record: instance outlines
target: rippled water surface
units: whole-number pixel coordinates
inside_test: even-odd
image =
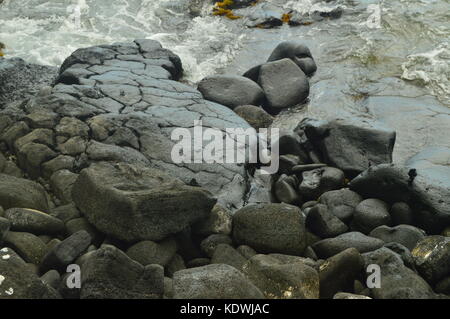
[[[330,1],[310,0],[260,0],[288,12],[293,9],[302,12],[329,11],[340,6],[344,13],[340,19],[326,19],[307,26],[291,27],[286,25],[270,30],[246,28],[245,19],[231,20],[211,15],[212,6],[210,0],[132,0],[4,0],[0,7],[0,40],[7,45],[7,56],[19,56],[31,62],[58,66],[74,49],[102,43],[127,41],[137,38],[150,38],[158,40],[181,56],[185,69],[185,80],[196,83],[205,76],[218,72],[240,74],[250,67],[265,61],[275,46],[282,40],[301,40],[310,47],[319,67],[317,74],[312,79],[310,102],[305,106],[281,113],[276,122],[280,126],[293,128],[305,114],[319,117],[352,116],[376,118],[398,131],[396,159],[403,159],[426,145],[450,145],[450,139],[444,131],[450,130],[450,4],[449,0],[334,0]],[[423,133],[430,137],[422,138]]]

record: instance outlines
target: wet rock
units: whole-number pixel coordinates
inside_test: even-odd
[[[104,246],[91,254],[84,263],[82,269],[80,299],[158,299],[162,298],[164,291],[164,271],[161,265],[152,265],[144,266],[132,260],[124,253],[113,246]]]
[[[84,253],[88,247],[91,243],[91,236],[85,231],[79,231],[54,246],[44,257],[40,266],[40,272],[44,273],[49,270],[54,269],[62,271],[66,271],[65,267],[71,263]]]
[[[252,105],[242,105],[234,108],[234,112],[248,122],[251,126],[257,130],[261,128],[267,128],[271,125],[273,121],[273,117],[260,107]]]
[[[0,106],[2,106],[15,101],[19,101],[31,97],[37,93],[43,86],[50,85],[56,76],[58,68],[28,63],[20,58],[11,58],[9,59],[0,59]]]
[[[36,143],[27,143],[19,149],[17,155],[19,166],[25,170],[31,178],[36,179],[42,175],[41,166],[44,163],[56,157],[58,155],[54,151],[47,146],[42,144]]]
[[[141,240],[160,240],[183,229],[202,218],[207,217],[216,201],[209,192],[198,187],[186,186],[180,181],[158,170],[134,165],[122,164],[114,165],[106,163],[97,163],[82,171],[73,188],[72,196],[74,201],[90,222],[102,232],[118,239],[130,242]]]
[[[438,294],[439,293],[450,295],[450,276],[449,276],[439,281],[435,286],[435,290]]]
[[[337,217],[341,220],[346,223],[350,222],[353,216],[355,208],[363,199],[360,195],[346,188],[342,189],[336,190],[326,192],[321,195],[319,201],[327,206],[330,213],[331,213]]]
[[[249,205],[237,211],[233,216],[233,239],[238,245],[243,244],[247,245],[262,253],[283,253],[293,255],[301,255],[306,246],[306,241],[305,218],[302,212],[297,207],[286,204],[259,204],[255,205]]]
[[[349,248],[327,259],[320,267],[319,273],[320,281],[320,298],[333,298],[334,295],[339,292],[348,292],[352,291],[355,279],[359,278],[360,274],[363,269],[364,262],[362,257],[356,248]]]
[[[413,213],[411,209],[407,203],[401,202],[396,202],[398,203],[394,203],[391,207],[390,213],[393,224],[399,225],[400,224],[412,224],[414,220]]]
[[[283,10],[278,6],[265,2],[260,2],[253,6],[246,9],[236,10],[235,13],[236,15],[245,17],[245,24],[247,27],[254,28],[269,29],[280,26],[284,23],[281,19],[283,14]]]
[[[309,96],[309,83],[306,76],[300,68],[293,62],[289,59],[283,59],[281,60],[267,63],[261,66],[258,82],[262,88],[266,96],[268,106],[275,109],[280,109],[294,106],[303,102]]]
[[[301,262],[292,262],[284,263],[271,256],[265,255],[254,255],[244,266],[244,272],[247,276],[264,294],[266,298],[287,299],[317,299],[319,296],[319,277],[317,271],[313,268]]]
[[[340,235],[334,238],[330,238],[321,240],[313,244],[312,248],[319,258],[328,258],[337,254],[349,248],[355,248],[361,253],[363,253],[375,250],[383,246],[384,242],[381,240],[376,238],[370,237],[358,232],[349,232]]]
[[[191,260],[186,264],[187,269],[188,268],[192,268],[201,267],[211,264],[211,260],[208,258],[196,258]]]
[[[73,219],[82,217],[79,211],[73,203],[65,205],[61,206],[60,206],[51,210],[50,211],[50,215],[61,220],[65,223]]]
[[[331,167],[323,167],[325,168],[320,168],[309,171],[305,171],[302,175],[303,179],[299,187],[299,194],[305,198],[314,200],[319,198],[325,192],[337,189],[343,186],[344,182],[344,174],[341,170]]]
[[[355,176],[371,166],[379,164],[392,162],[392,154],[396,136],[395,132],[378,124],[380,123],[363,121],[336,119],[329,121],[320,121],[309,119],[304,119],[296,130],[304,131],[309,141],[322,157],[322,161],[334,167],[341,169],[350,176]],[[342,152],[344,146],[346,152]]]
[[[428,282],[433,284],[441,280],[450,274],[450,238],[441,236],[428,236],[419,241],[415,247],[411,252],[417,269],[423,278],[425,278]]]
[[[0,174],[0,205],[5,209],[17,207],[29,208],[44,211],[48,211],[48,204],[46,192],[42,186],[32,181],[3,174]]]
[[[32,209],[22,208],[12,208],[5,211],[5,217],[10,220],[11,224],[11,229],[15,231],[22,232],[28,232],[37,235],[47,234],[48,235],[57,234],[61,234],[65,231],[64,223],[60,220],[52,216],[40,211]]]
[[[407,202],[409,206],[414,208],[414,213],[415,225],[431,233],[439,233],[444,227],[450,223],[450,210],[449,193],[450,185],[448,184],[450,173],[450,167],[446,164],[445,160],[450,152],[449,148],[432,148],[423,151],[408,161],[406,165],[390,164],[383,164],[372,167],[361,174],[350,183],[350,188],[363,196],[370,197],[377,197],[389,202]]]
[[[369,265],[379,265],[381,272],[381,280],[379,288],[375,287],[370,289],[372,294],[375,299],[426,299],[433,298],[434,294],[431,288],[424,279],[423,279],[410,269],[404,266],[403,262],[399,255],[387,248],[383,247],[374,251],[363,254],[366,270]]]
[[[40,238],[32,234],[23,232],[15,232],[9,231],[4,238],[4,245],[11,248],[19,254],[23,258],[25,262],[30,263],[37,265],[39,264],[47,252],[47,248]]]
[[[309,76],[313,74],[317,69],[316,65],[310,51],[308,47],[301,43],[289,41],[285,41],[280,43],[274,50],[270,56],[268,62],[276,61],[287,58],[291,59],[295,63],[300,67],[305,74]]]
[[[235,268],[231,266],[223,264],[211,264],[211,265],[183,270],[176,272],[173,277],[174,295],[174,299],[262,299],[264,294],[239,271]]]
[[[198,85],[198,89],[203,95],[205,99],[228,106],[232,109],[242,105],[260,105],[264,98],[263,90],[254,82],[245,77],[237,76],[219,75],[215,75],[203,79]]]
[[[376,199],[366,199],[361,202],[356,206],[351,226],[353,230],[359,231],[366,234],[370,233],[374,229],[379,226],[384,225],[390,225],[391,219],[389,212],[389,206],[384,202],[380,200]]]
[[[60,297],[58,293],[53,288],[42,281],[14,251],[9,248],[2,248],[0,251],[0,268],[2,292],[0,295],[0,299],[59,299]]]
[[[369,236],[381,239],[386,243],[395,242],[401,244],[411,250],[415,247],[418,242],[426,236],[423,231],[413,226],[407,225],[399,225],[394,227],[384,226],[380,226],[374,229],[370,232]]]
[[[143,241],[136,244],[130,247],[126,252],[129,257],[134,260],[145,266],[152,264],[157,264],[162,266],[166,266],[172,259],[174,257],[177,250],[177,244],[173,238],[168,238],[159,243],[157,243],[150,241]]]
[[[243,256],[235,249],[231,246],[226,244],[219,244],[216,248],[211,258],[211,264],[226,264],[232,266],[241,271],[242,271],[243,267],[247,260],[244,256]]]
[[[73,157],[64,155],[60,155],[55,158],[43,164],[42,165],[42,169],[43,177],[47,179],[51,177],[54,173],[60,170],[69,170],[69,171],[74,169],[75,160]]]
[[[327,206],[322,204],[318,204],[309,210],[306,220],[306,227],[310,230],[315,234],[322,238],[326,238],[335,237],[347,231],[348,227],[338,218],[329,212]]]
[[[232,228],[232,216],[230,211],[218,204],[216,204],[207,218],[197,223],[193,227],[193,233],[201,235],[206,236],[213,234],[219,234],[230,235]]]

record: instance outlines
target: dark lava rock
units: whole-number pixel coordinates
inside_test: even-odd
[[[370,289],[372,294],[375,299],[426,299],[433,298],[435,295],[431,288],[424,279],[423,279],[412,270],[405,266],[400,256],[388,248],[383,247],[374,251],[363,254],[366,270],[369,265],[379,265],[381,273],[381,279],[380,288],[375,287]]]
[[[57,269],[55,270],[66,271],[65,267],[74,261],[85,252],[88,247],[91,243],[91,236],[85,231],[79,231],[59,243],[50,250],[45,256],[42,261],[40,265],[40,272],[43,273],[51,269]]]
[[[419,241],[425,237],[425,235],[423,231],[413,226],[409,225],[399,225],[394,227],[384,226],[380,226],[374,229],[370,232],[369,236],[381,239],[386,243],[395,242],[401,244],[407,248],[411,251],[416,245]]]
[[[248,122],[251,126],[257,130],[261,128],[267,128],[271,125],[273,121],[273,117],[260,107],[252,105],[242,105],[234,108],[234,112]]]
[[[320,298],[331,298],[338,292],[347,292],[352,291],[354,280],[358,279],[363,269],[364,262],[362,257],[356,248],[349,248],[327,259],[320,267],[319,273],[320,281]]]
[[[326,192],[321,195],[319,201],[327,206],[330,213],[334,215],[347,224],[352,218],[354,213],[355,208],[363,199],[360,195],[346,188],[343,189],[335,190]]]
[[[270,108],[279,109],[291,107],[301,103],[309,96],[309,83],[307,78],[303,71],[290,59],[283,59],[281,60],[267,63],[261,66],[258,82],[262,88],[267,98],[267,103]]]
[[[326,205],[318,204],[310,209],[306,219],[306,227],[311,231],[318,236],[322,238],[326,238],[335,237],[341,234],[346,232],[349,228],[338,218],[330,213]]]
[[[379,164],[392,162],[392,154],[396,136],[395,132],[382,126],[378,123],[372,122],[338,119],[328,121],[321,121],[309,119],[304,119],[296,130],[303,131],[312,145],[322,157],[322,162],[341,169],[351,176],[357,175],[371,166]]]
[[[188,186],[159,170],[148,168],[140,165],[97,163],[82,171],[73,189],[73,197],[74,201],[90,222],[100,231],[118,239],[130,242],[142,240],[160,240],[171,234],[177,233],[198,220],[207,217],[216,202],[215,198],[207,191],[199,187]]]
[[[366,199],[361,202],[356,206],[351,226],[353,230],[359,231],[366,234],[370,233],[374,229],[379,226],[384,225],[390,225],[391,219],[389,212],[389,206],[384,202],[378,199]]]
[[[32,181],[3,174],[0,174],[0,205],[5,209],[18,207],[19,208],[28,208],[43,211],[48,211],[48,207],[47,194],[42,186]]]
[[[164,270],[162,266],[158,265],[152,265],[144,266],[132,260],[123,252],[113,246],[105,245],[90,255],[83,264],[81,272],[81,286],[80,299],[158,299],[162,298],[164,291]]]
[[[143,241],[136,244],[130,247],[126,252],[129,257],[134,260],[145,266],[151,264],[156,264],[160,265],[164,267],[171,261],[175,254],[177,250],[177,246],[176,241],[172,238],[168,238],[158,243],[150,241]]]
[[[294,206],[286,204],[259,204],[255,205],[249,205],[237,211],[233,216],[233,239],[238,245],[243,244],[247,245],[262,253],[283,253],[293,255],[301,255],[306,246],[306,241],[305,218],[300,209]]]
[[[18,255],[11,249],[6,248],[0,249],[0,280],[1,288],[0,299],[59,299],[60,297],[56,290],[42,281]]]
[[[266,298],[277,299],[317,299],[319,296],[319,276],[316,270],[305,263],[299,262],[283,262],[269,255],[254,255],[244,266],[244,272],[249,279],[263,292]]]
[[[438,236],[428,236],[419,241],[412,251],[412,255],[417,269],[423,278],[424,278],[429,282],[433,284],[441,280],[450,274],[450,237]]]
[[[198,85],[198,89],[203,95],[205,99],[227,106],[233,109],[236,107],[244,105],[259,105],[264,99],[264,92],[255,82],[245,77],[241,76],[215,75],[203,79]]]
[[[350,233],[345,233],[333,238],[324,239],[317,242],[312,245],[312,248],[319,258],[328,258],[337,254],[349,248],[355,248],[361,253],[363,253],[375,250],[383,246],[384,242],[381,240],[376,238],[370,237],[358,232],[348,232]]]
[[[5,217],[11,221],[11,229],[15,231],[32,233],[36,235],[45,234],[59,234],[63,233],[65,229],[64,224],[62,221],[43,212],[37,210],[24,208],[12,208],[5,211]]]
[[[260,290],[248,279],[239,271],[235,268],[231,266],[223,264],[213,264],[205,266],[178,271],[173,275],[174,299],[263,299],[264,297]]]

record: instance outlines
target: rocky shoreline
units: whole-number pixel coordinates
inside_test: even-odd
[[[309,48],[297,43],[285,42],[276,47],[266,63],[252,68],[242,76],[211,76],[201,81],[197,89],[180,82],[183,71],[180,58],[151,39],[76,50],[57,70],[28,64],[18,59],[0,59],[0,207],[0,298],[283,298],[385,299],[390,298],[448,298],[450,294],[450,149],[443,147],[425,149],[403,164],[391,163],[396,132],[373,121],[304,119],[293,132],[282,132],[279,140],[280,170],[268,178],[254,174],[254,167],[239,164],[173,163],[171,133],[176,128],[192,129],[194,121],[201,120],[204,126],[226,132],[227,128],[268,128],[279,110],[303,104],[309,95],[309,79],[317,68]],[[380,266],[380,287],[368,287],[372,265]],[[80,269],[81,288],[68,287],[75,274],[69,268]]]

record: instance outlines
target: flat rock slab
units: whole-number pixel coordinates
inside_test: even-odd
[[[208,216],[216,202],[216,198],[209,192],[200,187],[187,186],[181,181],[159,170],[138,165],[122,164],[124,163],[114,164],[104,162],[94,164],[82,171],[73,188],[72,198],[91,224],[102,232],[115,238],[129,242],[133,242],[145,240],[160,240],[171,234],[177,233],[199,220]]]
[[[98,46],[76,50],[62,65],[54,85],[49,90],[30,99],[22,106],[10,104],[1,111],[0,139],[6,142],[12,153],[20,158],[19,166],[34,178],[44,177],[48,179],[54,171],[62,168],[78,173],[93,163],[101,161],[139,163],[163,170],[184,182],[203,186],[213,193],[225,207],[234,209],[242,206],[244,196],[248,188],[248,178],[243,164],[174,163],[170,154],[177,141],[170,139],[175,128],[193,128],[195,120],[201,120],[204,129],[213,128],[225,134],[227,128],[249,128],[248,123],[224,105],[205,100],[200,92],[192,87],[176,81],[183,74],[180,58],[154,40],[137,40],[133,42]],[[43,210],[47,207],[29,205],[28,207]],[[15,142],[21,138],[20,148],[15,149]],[[42,129],[48,130],[44,135]]]

